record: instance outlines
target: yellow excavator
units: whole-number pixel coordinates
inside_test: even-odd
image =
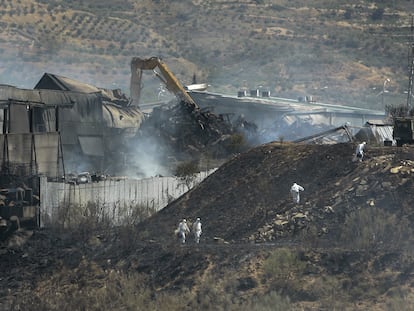
[[[153,57],[146,59],[142,59],[138,57],[134,57],[131,62],[131,75],[130,92],[132,104],[138,106],[139,102],[141,88],[142,70],[152,70],[157,77],[163,82],[168,90],[174,94],[181,102],[185,103],[188,108],[192,110],[198,110],[199,108],[183,86],[178,80],[165,63],[161,59],[157,57]]]

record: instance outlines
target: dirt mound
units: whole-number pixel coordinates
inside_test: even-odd
[[[253,149],[230,160],[202,183],[143,224],[147,234],[157,240],[174,238],[172,233],[181,218],[186,218],[191,221],[201,216],[204,230],[203,236],[204,242],[212,242],[216,236],[228,241],[243,242],[262,242],[275,241],[281,238],[299,237],[298,233],[311,232],[316,236],[336,240],[340,234],[339,230],[349,215],[360,209],[372,207],[385,210],[412,222],[413,190],[413,183],[411,175],[414,171],[413,148],[374,147],[368,146],[364,162],[353,162],[354,145],[349,143],[330,145],[307,145],[284,143],[271,143]],[[288,190],[295,181],[304,187],[300,204],[293,203]]]

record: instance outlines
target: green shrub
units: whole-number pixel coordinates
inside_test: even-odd
[[[271,276],[275,278],[288,279],[295,274],[302,274],[305,268],[306,264],[299,259],[297,254],[289,249],[282,248],[273,252],[265,261],[263,267],[264,271],[267,276]]]
[[[411,295],[409,290],[405,289],[398,289],[390,292],[386,294],[391,297],[390,298],[387,302],[386,307],[387,305],[386,310],[393,311],[407,311],[412,310],[412,306],[414,305],[414,297]]]
[[[193,184],[199,171],[198,164],[193,161],[189,161],[177,165],[176,169],[175,170],[175,176],[179,177],[180,181],[186,185],[188,189],[189,190]]]
[[[219,281],[212,275],[207,275],[197,291],[194,303],[194,310],[213,310],[213,305],[215,310],[219,311],[236,310],[234,307],[238,303],[233,301],[233,293],[234,289],[226,290],[224,289],[230,285],[232,276],[228,275],[224,277]]]
[[[263,296],[257,296],[253,298],[245,304],[243,304],[240,310],[243,311],[253,310],[258,311],[284,311],[293,310],[293,307],[290,302],[289,298],[281,296],[278,292],[273,291]]]
[[[341,234],[340,239],[346,246],[357,249],[372,249],[378,247],[398,247],[409,240],[412,236],[412,232],[409,223],[406,219],[399,219],[396,214],[391,214],[377,207],[370,207],[358,210],[346,216],[344,225]]]
[[[376,9],[372,12],[371,17],[373,21],[379,21],[383,19],[384,13],[385,10],[382,8],[378,8]]]
[[[239,152],[243,151],[246,146],[246,141],[244,136],[245,135],[237,133],[239,134],[233,134],[230,138],[230,142],[229,146],[230,152]]]

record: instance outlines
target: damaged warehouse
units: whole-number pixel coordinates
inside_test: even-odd
[[[95,99],[94,103],[85,101],[74,105],[71,112],[62,116],[60,130],[62,141],[66,172],[98,171],[107,175],[127,175],[131,177],[145,177],[160,174],[174,174],[166,167],[159,167],[149,172],[146,166],[154,166],[154,163],[169,163],[173,165],[179,161],[186,161],[198,158],[204,153],[208,153],[215,157],[225,158],[234,151],[238,151],[235,142],[238,131],[221,116],[199,109],[189,96],[177,101],[173,101],[145,115],[139,108],[137,98],[133,101],[128,99],[120,90],[111,90],[99,88],[61,76],[45,73],[34,89],[44,89],[75,92],[86,95]],[[180,85],[178,81],[173,79],[178,90]],[[79,168],[79,163],[85,164]],[[75,134],[72,129],[77,129]],[[67,117],[72,114],[71,118]]]
[[[112,139],[113,135],[117,135],[125,129],[136,128],[142,122],[142,113],[135,107],[128,108],[120,112],[117,104],[109,102],[102,92],[84,93],[69,90],[21,89],[7,85],[0,85],[0,120],[2,127],[2,132],[0,136],[1,152],[0,195],[0,203],[1,231],[9,231],[11,224],[7,220],[15,220],[17,224],[28,222],[32,225],[40,225],[40,214],[39,201],[41,196],[40,177],[44,177],[51,181],[66,181],[70,175],[66,172],[78,172],[84,167],[93,172],[98,172],[110,166],[112,162],[112,156],[123,142],[122,138]],[[119,119],[123,120],[128,126],[121,127]]]
[[[64,77],[48,73],[45,73],[34,89],[43,89],[75,92],[85,95],[83,100],[74,104],[71,111],[67,111],[62,116],[60,129],[65,157],[65,164],[67,172],[80,172],[84,171],[97,172],[104,172],[108,174],[118,174],[122,170],[120,158],[125,151],[127,140],[135,135],[145,117],[137,106],[128,106],[128,98],[119,90],[111,90],[99,88]],[[79,163],[83,163],[80,168]]]
[[[147,178],[175,176],[180,164],[192,163],[199,173],[201,168],[208,173],[233,155],[263,142],[259,138],[274,140],[282,139],[291,140],[313,132],[331,133],[334,124],[350,118],[357,120],[365,119],[368,115],[381,117],[381,113],[344,107],[334,108],[315,103],[305,106],[293,101],[256,100],[251,103],[245,98],[235,101],[230,98],[220,97],[220,103],[214,95],[211,101],[204,101],[212,95],[200,96],[200,92],[186,90],[160,59],[155,57],[147,59],[133,58],[131,65],[131,100],[118,89],[112,90],[97,87],[65,77],[49,73],[44,74],[32,91],[5,85],[0,86],[0,100],[3,106],[2,163],[2,175],[6,178],[15,177],[12,183],[1,183],[2,187],[27,186],[40,199],[40,184],[49,196],[56,193],[54,198],[43,195],[42,209],[44,214],[41,222],[46,223],[52,218],[59,206],[67,207],[76,203],[87,205],[86,197],[93,201],[97,199],[102,205],[114,210],[125,210],[107,200],[111,191],[126,192],[133,203],[141,202],[139,197],[145,197],[145,206],[155,210],[161,208],[184,191],[172,191],[170,187],[161,186],[156,194],[141,190],[149,185],[164,184]],[[142,70],[152,70],[177,99],[153,107],[150,113],[144,113],[139,106]],[[124,186],[115,183],[128,178],[146,179],[143,186],[124,182]],[[65,182],[71,184],[62,187],[57,184],[49,187],[45,182],[45,178],[50,182]],[[86,194],[77,198],[70,194],[73,187]],[[87,185],[107,178],[108,182],[102,186]],[[209,107],[212,103],[219,114],[211,113]],[[346,139],[352,140],[350,132],[345,131]],[[123,202],[123,206],[130,206],[129,202]],[[333,137],[333,142],[343,138]],[[91,191],[97,195],[89,197]],[[197,103],[191,97],[196,95]],[[44,176],[41,183],[39,176]]]
[[[181,102],[165,108],[146,117],[138,106],[130,105],[129,100],[118,90],[101,89],[64,77],[45,73],[34,90],[22,89],[7,85],[0,86],[1,119],[3,130],[0,141],[4,151],[2,155],[1,188],[22,187],[31,190],[39,205],[40,191],[40,183],[47,189],[44,183],[46,179],[50,182],[70,182],[73,187],[78,187],[77,183],[92,182],[91,174],[96,177],[111,175],[119,176],[127,173],[131,177],[155,176],[143,170],[149,162],[156,162],[155,154],[160,150],[148,150],[148,146],[161,145],[170,153],[158,152],[162,157],[158,160],[168,167],[168,163],[191,159],[195,155],[201,156],[211,145],[214,150],[221,150],[220,156],[228,156],[229,139],[236,131],[221,117],[196,109],[192,109]],[[167,190],[166,199],[162,199],[161,205],[183,192]],[[53,205],[43,196],[43,212],[46,212],[44,203],[49,202],[48,208],[61,205],[60,201]],[[10,218],[10,213],[2,209],[3,218]],[[39,209],[37,205],[36,221],[39,225]],[[143,156],[143,150],[151,153]],[[103,195],[108,197],[107,193],[110,185]],[[24,218],[21,212],[17,217]],[[68,202],[63,194],[63,201]],[[80,175],[85,181],[79,180]],[[141,190],[134,190],[137,194]],[[113,178],[117,181],[123,179]],[[42,222],[47,218],[43,217]]]
[[[101,93],[80,93],[72,91],[38,90],[24,90],[9,86],[2,86],[0,90],[2,106],[3,123],[4,150],[13,151],[13,157],[7,154],[3,155],[3,162],[9,170],[18,167],[26,167],[25,174],[41,174],[51,178],[61,178],[67,172],[80,172],[87,164],[87,169],[91,171],[101,171],[110,165],[111,154],[118,149],[122,141],[122,131],[127,132],[131,129],[136,130],[142,119],[142,114],[137,108],[131,107],[120,112],[117,106],[105,103]],[[14,153],[19,150],[13,144],[13,137],[19,136],[21,152]],[[114,147],[114,141],[110,139],[110,135],[120,135]],[[35,143],[41,136],[48,137],[46,142]],[[49,150],[42,155],[42,148]],[[126,127],[122,125],[128,123]],[[27,169],[32,166],[32,170]]]
[[[183,101],[156,110],[146,117],[137,105],[132,105],[127,97],[119,90],[109,90],[99,88],[61,76],[45,73],[33,90],[21,89],[6,85],[0,87],[0,100],[3,106],[3,136],[7,134],[9,138],[3,140],[4,150],[19,151],[14,145],[10,133],[28,137],[24,147],[18,147],[27,158],[20,159],[14,154],[12,162],[9,155],[5,154],[2,159],[7,167],[33,167],[26,171],[25,175],[41,174],[53,179],[60,179],[68,173],[76,173],[86,171],[104,173],[110,175],[121,175],[127,171],[131,174],[131,168],[136,160],[137,149],[140,145],[140,140],[147,138],[159,140],[159,144],[172,149],[170,157],[177,153],[190,156],[203,153],[206,148],[213,146],[221,156],[226,157],[234,146],[229,146],[231,136],[239,133],[222,116],[203,111],[195,106],[185,105]],[[37,138],[41,134],[50,138],[46,142],[29,144],[31,136]],[[46,155],[41,154],[42,150],[40,146],[49,150]],[[139,166],[135,174],[139,175]]]

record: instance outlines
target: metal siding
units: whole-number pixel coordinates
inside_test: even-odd
[[[100,156],[100,157],[104,156],[104,150],[103,141],[102,137],[86,136],[80,136],[78,137],[82,152],[86,155],[93,156]]]
[[[9,122],[9,132],[12,133],[30,133],[30,126],[28,109],[27,109],[26,105],[20,104],[11,104],[9,110],[10,119]]]
[[[393,126],[376,126],[375,129],[376,134],[380,137],[382,141],[389,140],[393,141]]]

